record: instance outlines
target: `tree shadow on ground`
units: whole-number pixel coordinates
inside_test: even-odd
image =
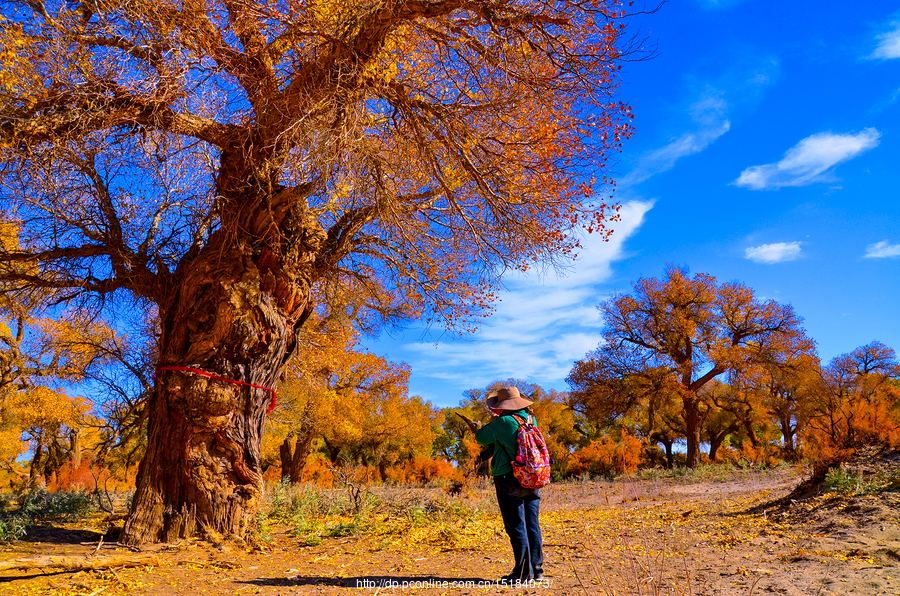
[[[85,542],[98,542],[102,539],[106,541],[111,537],[103,533],[89,530],[79,529],[72,529],[50,526],[42,526],[36,525],[26,527],[27,534],[21,538],[20,542],[31,543],[36,542],[56,544],[79,544]]]
[[[490,580],[474,577],[465,578],[461,577],[405,576],[368,575],[349,577],[303,576],[260,578],[238,582],[263,587],[285,587],[315,585],[354,588],[377,588],[386,589],[408,587],[429,588],[477,587],[497,584],[494,580]]]

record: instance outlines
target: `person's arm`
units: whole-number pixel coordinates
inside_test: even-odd
[[[496,442],[495,428],[496,424],[493,424],[496,419],[495,417],[487,424],[483,426],[474,433],[476,442],[482,445],[489,445]]]

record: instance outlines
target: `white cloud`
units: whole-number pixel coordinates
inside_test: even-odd
[[[639,229],[654,203],[633,201],[623,204],[620,210],[621,219],[613,224],[614,232],[607,243],[596,236],[587,236],[582,242],[583,247],[568,276],[514,273],[506,278],[494,313],[480,328],[473,339],[465,340],[443,337],[438,345],[419,343],[405,344],[402,349],[408,354],[403,358],[413,366],[415,377],[428,377],[466,388],[484,386],[498,379],[523,378],[532,382],[558,386],[571,369],[573,362],[598,346],[602,321],[597,306],[605,297],[598,288],[612,277],[611,263],[623,257],[625,241]]]
[[[866,249],[865,258],[879,258],[896,257],[900,256],[900,244],[891,244],[886,240],[868,245]]]
[[[830,169],[843,162],[851,159],[877,146],[881,135],[875,128],[867,128],[856,134],[836,134],[828,132],[815,134],[804,139],[786,152],[784,158],[776,163],[749,167],[742,172],[734,184],[754,190],[775,189],[786,186],[802,186],[829,179]]]
[[[900,22],[892,23],[896,26],[895,30],[876,36],[881,41],[872,54],[867,57],[870,59],[878,59],[883,60],[900,58]]]
[[[626,188],[672,168],[678,159],[702,151],[730,129],[730,122],[727,117],[728,107],[720,91],[709,88],[700,100],[691,105],[690,112],[693,121],[698,125],[696,129],[682,134],[663,147],[649,152],[640,157],[635,168],[617,182],[621,188]]]
[[[755,262],[770,264],[781,262],[794,260],[800,257],[801,249],[801,242],[797,241],[787,243],[785,242],[766,244],[754,247],[749,247],[745,249],[745,257]]]

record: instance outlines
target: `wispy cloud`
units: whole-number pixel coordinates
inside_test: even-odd
[[[871,59],[884,60],[900,58],[900,21],[891,24],[896,28],[894,30],[877,36],[879,43],[875,50],[866,58]]]
[[[866,249],[865,258],[877,258],[900,257],[900,244],[891,244],[886,240],[868,245]]]
[[[646,153],[639,158],[636,167],[618,182],[620,187],[625,188],[640,183],[657,174],[671,169],[679,158],[700,152],[729,130],[731,125],[727,117],[728,106],[720,91],[709,88],[699,100],[690,106],[691,117],[696,126],[693,130],[684,133],[661,148]]]
[[[755,262],[759,263],[772,264],[781,262],[794,260],[800,257],[801,251],[801,242],[796,241],[794,242],[785,242],[766,244],[754,247],[749,247],[745,249],[745,257]]]
[[[776,189],[787,186],[802,186],[826,180],[830,177],[830,169],[871,149],[878,145],[881,134],[875,128],[867,128],[858,133],[836,134],[828,132],[815,134],[804,139],[786,152],[784,158],[776,163],[749,167],[742,171],[734,184],[754,190]]]
[[[428,391],[418,391],[417,379],[428,378],[463,389],[484,386],[497,379],[521,378],[548,386],[558,386],[569,372],[574,361],[599,345],[602,320],[596,307],[604,298],[601,286],[612,278],[612,263],[623,257],[625,241],[639,229],[654,203],[633,201],[623,204],[609,242],[603,242],[594,235],[582,240],[583,249],[569,274],[563,277],[553,275],[515,274],[507,278],[495,312],[470,341],[443,337],[438,345],[419,343],[402,345],[403,359],[412,365],[414,372],[410,388],[429,399]]]
[[[724,9],[733,7],[745,1],[746,0],[697,0],[701,6],[705,8],[720,9]]]

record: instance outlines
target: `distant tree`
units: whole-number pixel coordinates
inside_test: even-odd
[[[302,480],[303,470],[316,442],[327,429],[329,423],[325,419],[326,401],[337,397],[328,385],[333,371],[343,369],[355,356],[359,332],[353,328],[347,315],[348,305],[341,301],[342,306],[332,309],[331,315],[323,317],[313,312],[307,324],[297,331],[297,347],[294,355],[284,370],[276,405],[269,418],[263,439],[262,456],[265,465],[270,465],[273,453],[280,462],[282,478],[292,483],[298,483]]]
[[[431,454],[434,440],[437,434],[437,411],[420,397],[408,395],[408,381],[410,370],[408,365],[393,363],[369,353],[356,352],[329,374],[326,384],[326,399],[321,403],[319,415],[323,421],[320,432],[333,463],[338,463],[338,455],[345,455],[349,460],[376,467],[381,480],[386,479],[386,468],[419,454]]]
[[[845,457],[859,447],[871,443],[900,444],[900,392],[896,384],[900,371],[894,350],[880,342],[874,341],[847,354],[837,356],[822,370],[819,381],[813,388],[812,398],[808,401],[805,454],[812,459],[829,464]]]
[[[573,408],[603,429],[618,429],[625,423],[634,434],[645,439],[651,444],[663,444],[666,454],[666,467],[671,468],[673,464],[675,442],[684,438],[683,421],[679,420],[675,402],[679,396],[677,382],[667,367],[652,367],[643,365],[643,356],[638,348],[624,344],[605,344],[575,363],[566,380],[570,387],[569,400]]]
[[[385,317],[423,313],[427,319],[462,323],[486,311],[502,271],[567,257],[578,248],[576,230],[603,231],[608,209],[590,190],[604,185],[607,160],[631,132],[629,109],[613,99],[622,62],[632,47],[623,36],[625,12],[617,0],[582,2],[499,2],[492,0],[409,0],[380,2],[119,2],[76,5],[61,0],[4,2],[0,31],[0,196],[4,218],[22,227],[21,248],[0,250],[0,277],[16,295],[47,291],[49,302],[79,301],[99,307],[123,295],[159,317],[156,373],[147,408],[148,442],[122,541],[129,544],[175,539],[200,532],[244,536],[262,499],[261,436],[271,389],[294,350],[298,330],[318,306],[315,289],[327,279],[365,297],[370,308]]]
[[[439,432],[438,411],[418,397],[408,395],[409,366],[392,362],[360,349],[357,343],[358,332],[346,325],[346,317],[334,316],[322,319],[315,316],[298,332],[298,352],[286,368],[276,407],[271,414],[263,445],[263,457],[270,457],[275,450],[281,465],[282,478],[294,483],[301,482],[307,459],[319,445],[324,447],[333,466],[348,461],[376,467],[381,480],[386,480],[388,468],[419,455],[432,455],[434,441]]]
[[[814,343],[806,338],[800,338],[796,342],[787,345],[779,358],[745,368],[736,377],[736,381],[742,386],[742,391],[755,394],[760,402],[763,412],[780,431],[782,455],[788,459],[795,459],[797,455],[797,437],[808,424],[811,400],[821,374],[818,356],[816,355]]]
[[[53,318],[42,308],[41,293],[37,292],[22,299],[16,299],[0,291],[0,435],[4,439],[0,448],[0,461],[7,471],[21,476],[19,485],[48,481],[57,470],[68,463],[79,464],[85,450],[84,432],[91,406],[83,397],[70,395],[71,390],[63,390],[62,386],[76,384],[87,380],[108,362],[108,350],[120,339],[104,322],[92,319],[76,309],[57,312]],[[0,222],[0,246],[5,250],[19,250],[19,231],[16,225]],[[32,269],[26,262],[18,267],[19,272],[26,273]],[[27,473],[20,470],[19,461],[27,458]]]
[[[761,302],[755,298],[752,290],[738,283],[717,284],[714,277],[699,273],[692,278],[682,269],[669,266],[664,279],[641,279],[633,284],[634,293],[630,295],[615,295],[601,305],[605,323],[604,338],[605,346],[598,353],[606,362],[599,370],[612,372],[615,376],[597,379],[601,386],[623,384],[639,387],[637,391],[616,391],[607,394],[627,405],[635,396],[663,392],[665,398],[672,394],[679,405],[679,412],[687,445],[687,464],[694,468],[699,462],[699,451],[705,407],[701,389],[719,376],[755,363],[775,360],[788,339],[804,335],[799,320],[790,306],[771,301]],[[576,369],[590,366],[591,355],[585,361],[576,364]]]

